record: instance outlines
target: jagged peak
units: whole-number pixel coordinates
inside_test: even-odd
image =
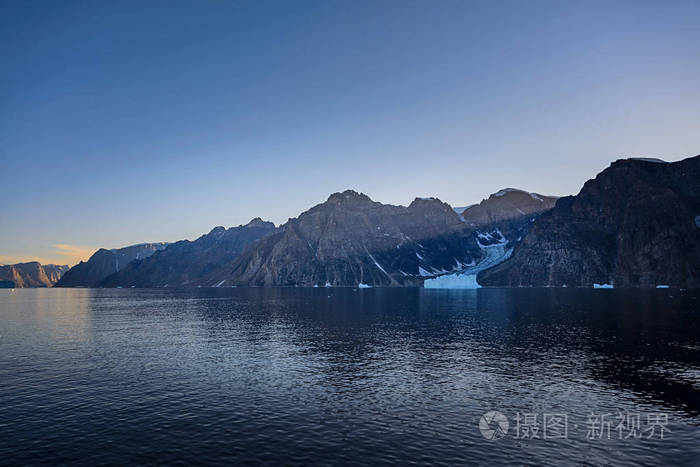
[[[374,201],[363,193],[350,189],[341,192],[337,192],[330,195],[327,201],[328,202],[342,203],[349,202],[364,202],[371,203]]]
[[[519,195],[527,195],[537,201],[544,202],[544,198],[552,198],[556,199],[556,196],[543,195],[535,192],[528,192],[528,191],[516,188],[508,187],[509,188],[504,188],[494,193],[489,196],[488,200],[491,200],[514,194]]]
[[[247,227],[257,227],[270,226],[274,228],[275,227],[274,223],[267,221],[265,221],[259,217],[255,217],[244,226]]]
[[[501,197],[506,195],[510,193],[525,193],[530,194],[524,190],[519,189],[510,187],[507,188],[504,188],[490,195],[490,197]]]
[[[449,209],[453,209],[446,203],[445,203],[438,198],[434,197],[417,197],[410,203],[409,208],[414,208],[422,206],[447,206]]]
[[[219,234],[225,232],[225,227],[221,226],[215,226],[209,233],[209,235],[214,234]]]

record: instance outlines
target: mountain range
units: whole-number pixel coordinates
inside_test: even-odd
[[[55,285],[55,287],[95,287],[99,285],[101,281],[110,275],[118,272],[133,261],[143,259],[149,257],[157,251],[165,249],[168,243],[144,243],[116,249],[107,249],[101,248],[91,256],[87,262],[82,261],[77,265],[73,266]]]
[[[558,198],[511,188],[502,189],[475,205],[455,209],[436,198],[417,198],[407,206],[385,205],[351,189],[332,194],[328,199],[278,227],[257,217],[248,224],[230,228],[217,227],[194,241],[183,240],[172,244],[142,244],[115,250],[99,249],[88,261],[75,266],[58,281],[56,287],[297,286],[401,286],[454,287],[502,286],[643,287],[662,285],[677,287],[699,287],[700,279],[700,156],[673,163],[646,159],[620,159],[584,185],[578,195]]]
[[[0,265],[0,282],[3,282],[4,287],[18,288],[41,287],[51,287],[58,282],[62,275],[70,269],[67,265],[55,265],[53,264],[43,265],[38,262],[29,262],[10,265]]]

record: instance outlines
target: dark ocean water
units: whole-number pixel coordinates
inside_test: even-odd
[[[656,290],[555,290],[287,289],[242,288],[181,290],[0,290],[0,464],[66,463],[83,465],[137,463],[202,463],[338,465],[345,464],[592,465],[700,465],[700,291]],[[487,440],[478,427],[481,415],[496,409],[509,420],[509,429],[501,439]],[[599,438],[595,426],[612,427]]]

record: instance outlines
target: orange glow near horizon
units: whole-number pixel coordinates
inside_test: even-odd
[[[98,248],[93,247],[63,244],[55,244],[51,246],[54,250],[54,255],[45,257],[35,256],[14,256],[0,255],[0,264],[13,264],[31,262],[36,261],[42,264],[52,264],[73,266],[81,261],[87,260]]]

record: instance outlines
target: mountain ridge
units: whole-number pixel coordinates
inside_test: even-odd
[[[119,248],[110,249],[100,248],[86,261],[82,261],[66,272],[54,286],[59,287],[92,287],[96,285],[105,278],[136,259],[142,259],[151,255],[157,251],[165,248],[169,244],[162,242],[157,242],[153,243],[141,243]]]
[[[483,272],[478,276],[479,283],[489,286],[558,286],[591,287],[595,284],[606,284],[617,287],[653,287],[661,285],[687,288],[700,286],[700,226],[696,220],[700,210],[700,155],[675,162],[634,158],[619,159],[586,183],[577,195],[560,198],[554,208],[540,217],[507,261]]]
[[[66,265],[59,265],[51,264],[43,265],[35,260],[30,262],[20,263],[9,265],[0,265],[0,281],[5,281],[13,283],[15,288],[32,288],[51,287],[60,280],[61,276],[66,273],[70,268]]]

